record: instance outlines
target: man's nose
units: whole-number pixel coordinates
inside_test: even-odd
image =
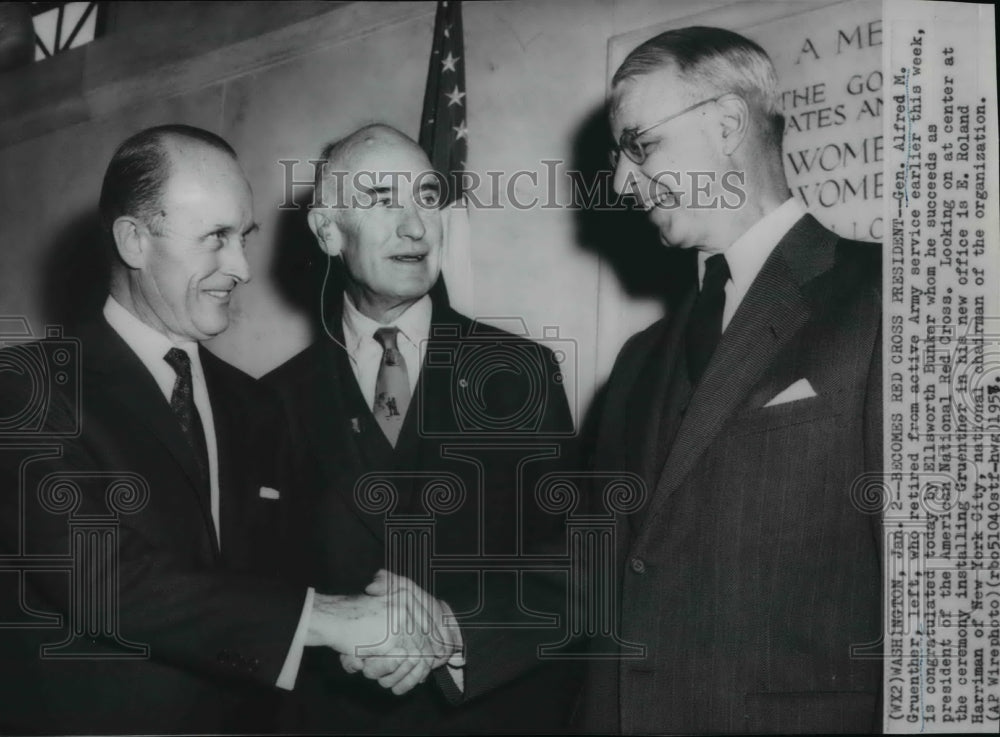
[[[250,268],[247,260],[243,243],[241,238],[234,237],[229,239],[222,251],[223,255],[222,272],[241,283],[248,283],[251,278]]]
[[[397,230],[397,235],[415,240],[419,240],[423,238],[426,231],[426,226],[423,219],[425,215],[424,209],[415,203],[407,203],[402,206],[401,220]]]
[[[622,153],[619,153],[613,172],[613,185],[615,192],[620,195],[627,194],[638,194],[638,182],[637,178],[640,171],[639,167],[626,156]]]

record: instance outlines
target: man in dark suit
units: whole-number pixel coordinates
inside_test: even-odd
[[[231,147],[213,133],[185,126],[164,126],[140,132],[119,146],[108,168],[101,193],[101,215],[114,257],[109,294],[101,316],[81,330],[74,357],[73,341],[51,339],[0,351],[0,416],[4,433],[0,456],[0,656],[0,723],[4,731],[62,733],[162,733],[260,730],[260,711],[276,688],[293,688],[303,647],[324,645],[351,654],[360,645],[382,643],[374,652],[391,654],[404,675],[419,680],[431,669],[424,630],[386,636],[387,613],[416,625],[412,600],[324,595],[297,583],[251,577],[247,572],[249,557],[274,543],[270,509],[278,499],[267,436],[279,433],[280,413],[251,379],[198,345],[227,328],[233,289],[250,278],[244,241],[254,227],[250,187]]]
[[[533,495],[537,479],[565,463],[573,427],[555,356],[549,348],[465,317],[429,295],[440,274],[443,239],[440,183],[422,149],[394,128],[370,125],[327,147],[308,224],[343,280],[324,322],[327,335],[263,379],[280,393],[294,431],[291,445],[298,450],[296,494],[287,496],[287,575],[345,591],[362,591],[380,567],[415,579],[455,612],[465,646],[466,667],[435,670],[435,679],[394,701],[357,675],[348,676],[331,653],[309,652],[303,667],[299,720],[286,728],[327,732],[544,732],[563,726],[574,689],[571,670],[555,664],[526,669],[525,659],[538,665],[533,644],[562,640],[555,621],[537,613],[565,610],[565,593],[528,574],[516,575],[517,561],[562,531],[560,518],[542,513]],[[423,555],[394,557],[394,533],[404,516],[434,529]],[[463,559],[466,572],[429,571],[429,554]],[[343,659],[351,672],[363,667],[360,660]],[[480,693],[511,679],[515,681],[476,699]],[[469,702],[452,708],[447,701]]]
[[[638,472],[648,487],[647,503],[620,523],[618,546],[621,633],[626,641],[645,645],[644,657],[592,663],[578,716],[581,728],[598,732],[679,733],[868,731],[879,728],[880,664],[851,650],[880,640],[880,521],[854,507],[851,484],[867,471],[881,471],[880,256],[878,246],[847,241],[826,229],[791,199],[781,162],[783,119],[777,104],[775,70],[763,49],[739,35],[716,28],[693,27],[668,31],[635,48],[613,77],[610,107],[616,190],[633,194],[646,209],[665,246],[692,251],[692,285],[666,318],[628,340],[609,380],[597,444],[596,469]]]

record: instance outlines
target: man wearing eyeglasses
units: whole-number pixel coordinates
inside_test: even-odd
[[[865,473],[882,471],[880,247],[842,239],[819,224],[790,194],[782,164],[782,124],[774,66],[762,48],[735,33],[715,28],[693,27],[667,31],[636,48],[614,74],[610,104],[615,188],[638,198],[667,247],[694,251],[690,290],[665,319],[633,337],[622,350],[607,386],[595,468],[639,473],[648,485],[647,503],[620,525],[617,550],[622,582],[619,619],[624,640],[645,646],[644,657],[593,662],[577,719],[588,731],[633,733],[852,732],[879,729],[880,662],[870,657],[880,636],[879,518],[856,507],[853,490]]]

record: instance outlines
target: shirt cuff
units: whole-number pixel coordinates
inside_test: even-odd
[[[302,658],[309,627],[315,592],[314,587],[308,587],[301,616],[285,661],[276,683],[277,688],[292,691],[295,687],[296,681]]]

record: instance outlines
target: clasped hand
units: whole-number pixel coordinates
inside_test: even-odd
[[[432,670],[446,664],[456,668],[464,665],[460,630],[448,604],[436,599],[408,578],[381,569],[361,596],[338,596],[316,595],[307,644],[330,646],[339,652],[342,665],[348,673],[360,672],[399,696],[426,680]]]

